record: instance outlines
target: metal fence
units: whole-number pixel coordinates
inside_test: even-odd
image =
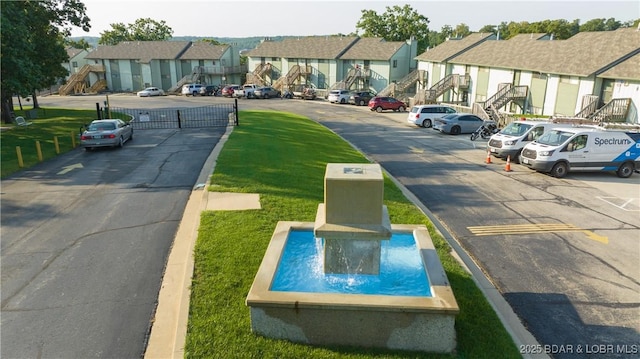
[[[218,127],[225,127],[229,125],[238,125],[237,100],[235,103],[210,105],[199,107],[177,108],[145,109],[137,109],[113,107],[109,109],[110,117],[115,118],[120,118],[130,122],[134,129],[138,130],[153,129],[168,129],[191,128]]]

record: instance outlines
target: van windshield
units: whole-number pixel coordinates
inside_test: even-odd
[[[500,131],[501,134],[506,135],[515,136],[519,136],[524,135],[532,126],[533,128],[533,124],[527,124],[521,123],[513,122]]]
[[[536,141],[541,144],[553,146],[557,146],[562,144],[566,142],[574,133],[557,130],[552,130],[544,134]]]

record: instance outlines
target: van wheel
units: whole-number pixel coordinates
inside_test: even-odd
[[[625,178],[627,178],[631,176],[634,171],[634,164],[631,162],[624,162],[618,169],[616,173],[617,173],[618,177]]]
[[[568,172],[568,168],[567,164],[563,162],[559,162],[554,165],[551,170],[551,175],[557,178],[561,178],[565,177]]]
[[[422,127],[427,128],[433,127],[432,126],[432,124],[430,119],[425,119],[422,123]]]

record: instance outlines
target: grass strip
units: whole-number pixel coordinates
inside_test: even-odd
[[[318,204],[323,202],[324,173],[327,163],[367,163],[366,158],[329,130],[305,117],[289,113],[266,111],[242,111],[241,125],[233,131],[218,159],[215,171],[212,176],[210,190],[226,192],[259,193],[262,209],[241,211],[204,211],[201,217],[200,231],[195,250],[195,266],[191,297],[185,356],[189,358],[491,358],[521,358],[517,348],[495,313],[470,276],[450,254],[451,249],[424,214],[406,198],[390,179],[385,178],[384,202],[388,207],[392,224],[425,224],[429,230],[460,307],[460,313],[456,319],[457,349],[450,355],[342,347],[316,347],[260,337],[251,333],[249,309],[245,304],[246,297],[277,222],[282,220],[314,222]]]

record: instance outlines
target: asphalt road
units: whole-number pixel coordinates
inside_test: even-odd
[[[610,173],[572,174],[561,180],[512,164],[512,172],[504,172],[505,162],[495,159],[488,165],[483,143],[470,141],[468,136],[451,136],[405,124],[407,113],[373,113],[366,108],[315,101],[272,100],[240,100],[240,109],[263,108],[301,113],[321,123],[346,139],[396,178],[417,197],[440,222],[447,238],[460,244],[477,263],[503,295],[525,325],[552,356],[559,358],[624,358],[637,357],[640,346],[640,174],[634,174],[630,179],[621,179]],[[78,178],[67,183],[81,186],[74,190],[53,181],[55,174],[34,170],[21,175],[32,188],[22,193],[38,192],[37,198],[14,196],[9,203],[18,206],[26,198],[33,208],[24,213],[12,212],[26,220],[55,203],[60,202],[62,210],[48,209],[50,218],[59,211],[66,219],[62,225],[31,229],[23,236],[43,238],[36,231],[62,232],[28,251],[19,247],[25,240],[16,241],[7,247],[17,263],[5,263],[5,239],[21,232],[5,232],[7,193],[2,196],[3,358],[5,353],[6,322],[10,324],[42,307],[42,313],[52,306],[64,312],[78,306],[78,313],[89,312],[94,302],[62,297],[56,287],[62,286],[61,276],[76,278],[80,272],[95,271],[123,261],[102,255],[101,248],[83,247],[84,255],[101,264],[96,270],[91,266],[69,267],[49,278],[42,274],[59,263],[55,259],[73,255],[79,257],[75,243],[91,242],[97,245],[105,241],[88,241],[92,234],[113,232],[107,225],[109,216],[122,216],[133,223],[123,231],[141,230],[147,226],[134,225],[146,215],[137,199],[130,202],[129,197],[151,191],[142,180],[120,182],[108,173],[115,166],[103,165],[101,173],[84,182]],[[149,108],[192,106],[232,100],[206,97],[168,97],[140,99],[129,95],[110,96],[111,105],[120,107],[145,106]],[[93,109],[104,97],[81,96],[62,98],[40,98],[41,105]],[[112,186],[115,181],[119,190],[129,196],[111,200],[98,195],[99,206],[92,211],[77,210],[77,205],[92,201],[92,189]],[[76,333],[75,319],[65,319],[59,331],[40,322],[35,330],[48,333]],[[28,294],[48,287],[53,303],[45,299],[37,306],[28,306]],[[5,276],[10,277],[43,279],[39,282],[5,289]],[[117,288],[130,285],[121,279],[97,273],[94,278]],[[106,329],[117,332],[124,313],[120,313],[121,305],[113,305],[111,314],[118,317]],[[82,192],[81,196],[55,200],[46,194],[58,192]],[[110,342],[140,341],[140,337],[111,335]],[[24,261],[37,268],[21,275],[19,263]],[[184,204],[180,203],[167,217],[176,218]],[[120,208],[112,214],[101,214],[98,208]],[[146,327],[149,319],[132,317],[126,322],[142,321]],[[9,336],[11,343],[21,341],[19,333]],[[156,191],[171,193],[158,183]],[[94,356],[109,356],[100,348]],[[189,187],[179,186],[186,198]],[[82,328],[92,335],[99,330]],[[136,270],[129,266],[125,277]],[[89,218],[102,218],[98,225]],[[75,164],[75,158],[62,164]],[[148,208],[163,207],[149,203]],[[159,163],[148,168],[158,170]],[[523,348],[525,352],[541,348]],[[3,181],[3,193],[8,187]]]
[[[120,149],[101,149],[89,152],[78,149],[2,181],[2,226],[1,230],[2,274],[1,358],[139,358],[144,352],[168,253],[188,198],[206,159],[225,128],[197,130],[156,130],[135,132],[133,140]]]

